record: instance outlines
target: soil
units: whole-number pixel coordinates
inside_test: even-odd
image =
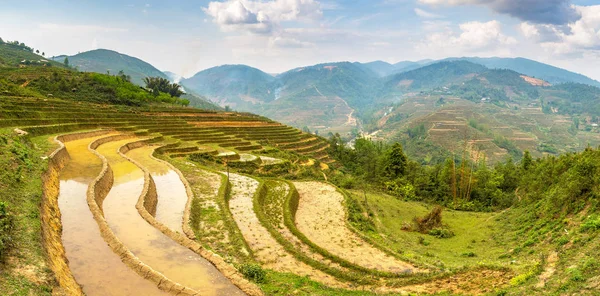
[[[341,284],[333,277],[311,267],[303,262],[299,261],[290,254],[273,238],[269,232],[260,222],[253,209],[253,197],[259,184],[258,181],[248,177],[236,174],[230,174],[230,180],[232,184],[232,193],[229,205],[232,214],[244,238],[253,252],[256,258],[264,267],[278,271],[294,273],[301,276],[308,276],[312,279],[323,283],[329,285],[341,287],[346,285]]]
[[[410,272],[417,272],[416,268],[387,254],[364,241],[347,227],[343,195],[337,191],[335,187],[324,183],[316,182],[295,182],[294,184],[299,192],[300,198],[296,219],[297,228],[302,232],[312,241],[337,256],[361,266],[377,270],[397,273]]]

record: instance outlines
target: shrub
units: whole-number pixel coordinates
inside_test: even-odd
[[[245,263],[240,266],[239,270],[245,278],[246,278],[257,283],[262,283],[264,282],[266,277],[266,273],[262,268],[260,265],[251,263]]]
[[[0,258],[2,258],[4,254],[6,249],[11,245],[12,241],[12,234],[14,227],[14,218],[12,214],[8,212],[7,206],[4,202],[0,202]]]
[[[455,236],[455,235],[451,230],[442,228],[434,228],[428,232],[428,234],[438,238],[450,238]]]
[[[201,201],[198,197],[194,197],[191,204],[190,209],[190,226],[195,230],[197,230],[200,222],[200,217],[202,209]]]
[[[473,252],[469,251],[470,252],[466,252],[460,255],[463,257],[465,257],[472,258],[478,256]]]
[[[443,208],[440,206],[435,206],[429,214],[422,218],[416,217],[414,219],[416,230],[422,233],[427,233],[431,230],[442,226],[442,214]]]
[[[585,222],[581,224],[580,230],[583,232],[590,230],[592,230],[592,231],[600,229],[600,217],[598,216],[591,216],[587,218]]]

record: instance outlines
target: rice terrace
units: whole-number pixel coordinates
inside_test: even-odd
[[[600,295],[600,81],[600,6],[585,0],[527,1],[506,0],[472,1],[424,0],[383,1],[258,0],[156,1],[27,1],[0,4],[0,282],[0,295],[275,295],[494,295]]]

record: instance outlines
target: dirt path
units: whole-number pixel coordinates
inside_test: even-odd
[[[233,216],[246,241],[252,250],[257,260],[262,263],[264,267],[283,272],[288,272],[303,276],[308,276],[312,279],[329,285],[342,286],[335,278],[309,266],[303,262],[299,261],[290,254],[273,238],[269,232],[260,222],[254,211],[253,204],[253,197],[259,184],[258,181],[248,177],[236,174],[230,174],[230,179],[232,186],[232,192],[229,204],[230,209]],[[287,193],[284,189],[283,194]]]
[[[118,154],[117,149],[126,144],[140,139],[131,139],[107,143],[100,146],[97,151],[106,158],[114,173],[114,184],[103,203],[104,215],[111,229],[127,248],[144,263],[173,281],[199,292],[203,295],[243,295],[243,293],[218,271],[211,263],[187,248],[182,246],[146,222],[139,214],[135,207],[144,186],[144,175],[141,169]]]
[[[299,192],[300,198],[296,219],[297,228],[306,235],[310,240],[334,254],[342,258],[361,266],[382,271],[401,273],[417,271],[414,267],[407,263],[399,260],[372,246],[363,240],[346,227],[346,215],[343,195],[330,185],[318,182],[295,182],[294,184]]]
[[[64,143],[70,155],[71,160],[60,173],[60,186],[59,205],[61,213],[61,220],[63,225],[62,238],[70,268],[77,282],[83,286],[83,291],[88,295],[119,295],[140,293],[146,295],[168,295],[161,291],[151,282],[142,278],[122,262],[118,255],[114,253],[101,236],[98,226],[88,207],[86,196],[88,186],[101,171],[102,163],[98,158],[87,149],[89,143],[109,135],[98,136]]]
[[[559,257],[557,252],[556,251],[552,251],[548,256],[547,260],[546,265],[543,272],[539,275],[539,281],[536,285],[537,288],[544,288],[547,282],[550,278],[556,271],[556,265],[558,261]]]

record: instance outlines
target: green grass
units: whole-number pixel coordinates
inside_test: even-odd
[[[9,234],[11,241],[4,256],[0,260],[0,295],[50,295],[51,287],[54,286],[52,273],[47,267],[41,239],[40,211],[39,206],[41,201],[42,187],[40,176],[46,167],[46,161],[40,158],[52,149],[51,143],[44,137],[30,139],[16,136],[8,129],[2,129],[0,133],[0,166],[4,168],[0,174],[0,202],[5,202],[7,211],[14,217],[15,229]],[[34,270],[27,277],[18,270]]]
[[[441,238],[416,232],[403,230],[403,226],[412,225],[414,217],[426,215],[430,211],[432,206],[424,203],[399,200],[391,196],[374,193],[367,193],[367,206],[374,214],[375,223],[379,233],[371,231],[362,231],[362,233],[379,243],[418,263],[453,270],[468,267],[472,267],[484,264],[505,266],[510,264],[510,260],[499,258],[509,250],[496,239],[499,228],[494,218],[495,214],[486,213],[464,212],[445,210],[442,214],[442,222],[447,225],[448,229],[454,232],[456,236],[449,238]],[[363,196],[362,192],[352,192],[358,196]]]

